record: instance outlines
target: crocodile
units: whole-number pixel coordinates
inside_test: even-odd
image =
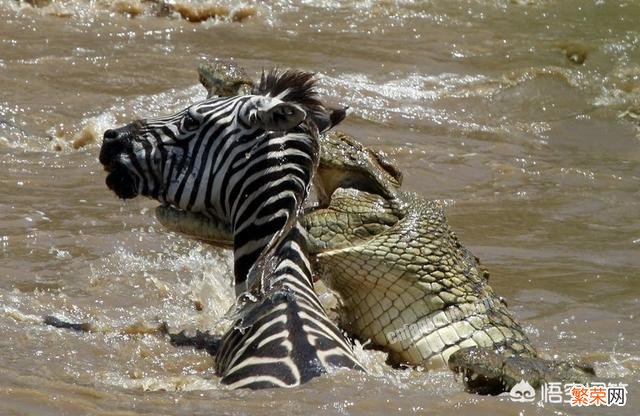
[[[554,361],[541,358],[525,332],[507,307],[506,302],[488,285],[488,275],[471,252],[466,249],[449,226],[442,206],[419,195],[401,190],[402,174],[382,153],[367,148],[345,133],[331,132],[321,138],[320,162],[314,183],[317,196],[317,205],[307,208],[302,221],[308,231],[310,253],[315,256],[316,274],[340,298],[340,325],[350,335],[388,353],[390,364],[434,369],[446,366],[462,375],[468,391],[483,394],[496,394],[507,391],[523,379],[537,389],[543,382],[558,381],[586,383],[595,375],[592,366],[578,361]],[[177,210],[169,206],[159,206],[155,215],[166,228],[220,247],[231,245],[231,232],[213,218]],[[233,94],[236,88],[249,88],[253,84],[243,71],[231,70],[227,64],[216,63],[199,65],[200,79],[210,96]]]

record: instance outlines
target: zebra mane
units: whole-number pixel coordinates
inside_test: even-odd
[[[273,97],[277,97],[284,101],[296,103],[303,106],[312,111],[323,111],[324,107],[317,97],[317,93],[315,89],[315,81],[313,73],[306,72],[295,70],[280,71],[276,68],[266,73],[263,70],[259,84],[255,88],[253,93],[259,95],[269,95]]]

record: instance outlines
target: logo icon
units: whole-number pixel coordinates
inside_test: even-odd
[[[509,395],[512,401],[521,402],[531,402],[535,400],[535,390],[527,381],[521,380],[520,382],[514,385],[510,391]]]

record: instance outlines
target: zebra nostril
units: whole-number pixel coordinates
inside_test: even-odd
[[[118,134],[117,130],[112,129],[108,129],[104,132],[103,139],[108,139],[113,140],[118,138]]]
[[[104,132],[103,137],[103,141],[99,156],[100,163],[104,165],[107,170],[111,169],[113,164],[123,152],[127,150],[131,142],[131,136],[129,130],[125,128],[120,128],[118,129],[109,129]]]

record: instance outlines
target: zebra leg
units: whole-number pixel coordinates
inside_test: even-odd
[[[76,331],[87,332],[92,332],[93,328],[90,322],[84,322],[76,323],[64,321],[52,315],[47,315],[43,317],[43,324],[64,329],[71,329]]]
[[[189,335],[184,330],[176,334],[169,333],[165,324],[167,331],[165,333],[169,338],[171,344],[177,347],[190,346],[199,349],[205,349],[211,356],[216,356],[220,347],[221,340],[220,336],[213,335],[205,331],[205,332],[197,330],[195,335]]]
[[[185,346],[190,346],[199,349],[204,349],[214,357],[217,353],[219,348],[221,337],[197,330],[195,335],[187,334],[184,330],[178,333],[171,333],[166,322],[164,322],[158,326],[149,328],[135,324],[122,328],[117,328],[114,332],[130,335],[133,333],[157,333],[168,336],[171,344],[178,347]],[[100,331],[94,325],[89,322],[68,322],[52,315],[47,315],[43,317],[43,324],[63,329],[69,329],[81,332],[108,332],[104,330]]]

